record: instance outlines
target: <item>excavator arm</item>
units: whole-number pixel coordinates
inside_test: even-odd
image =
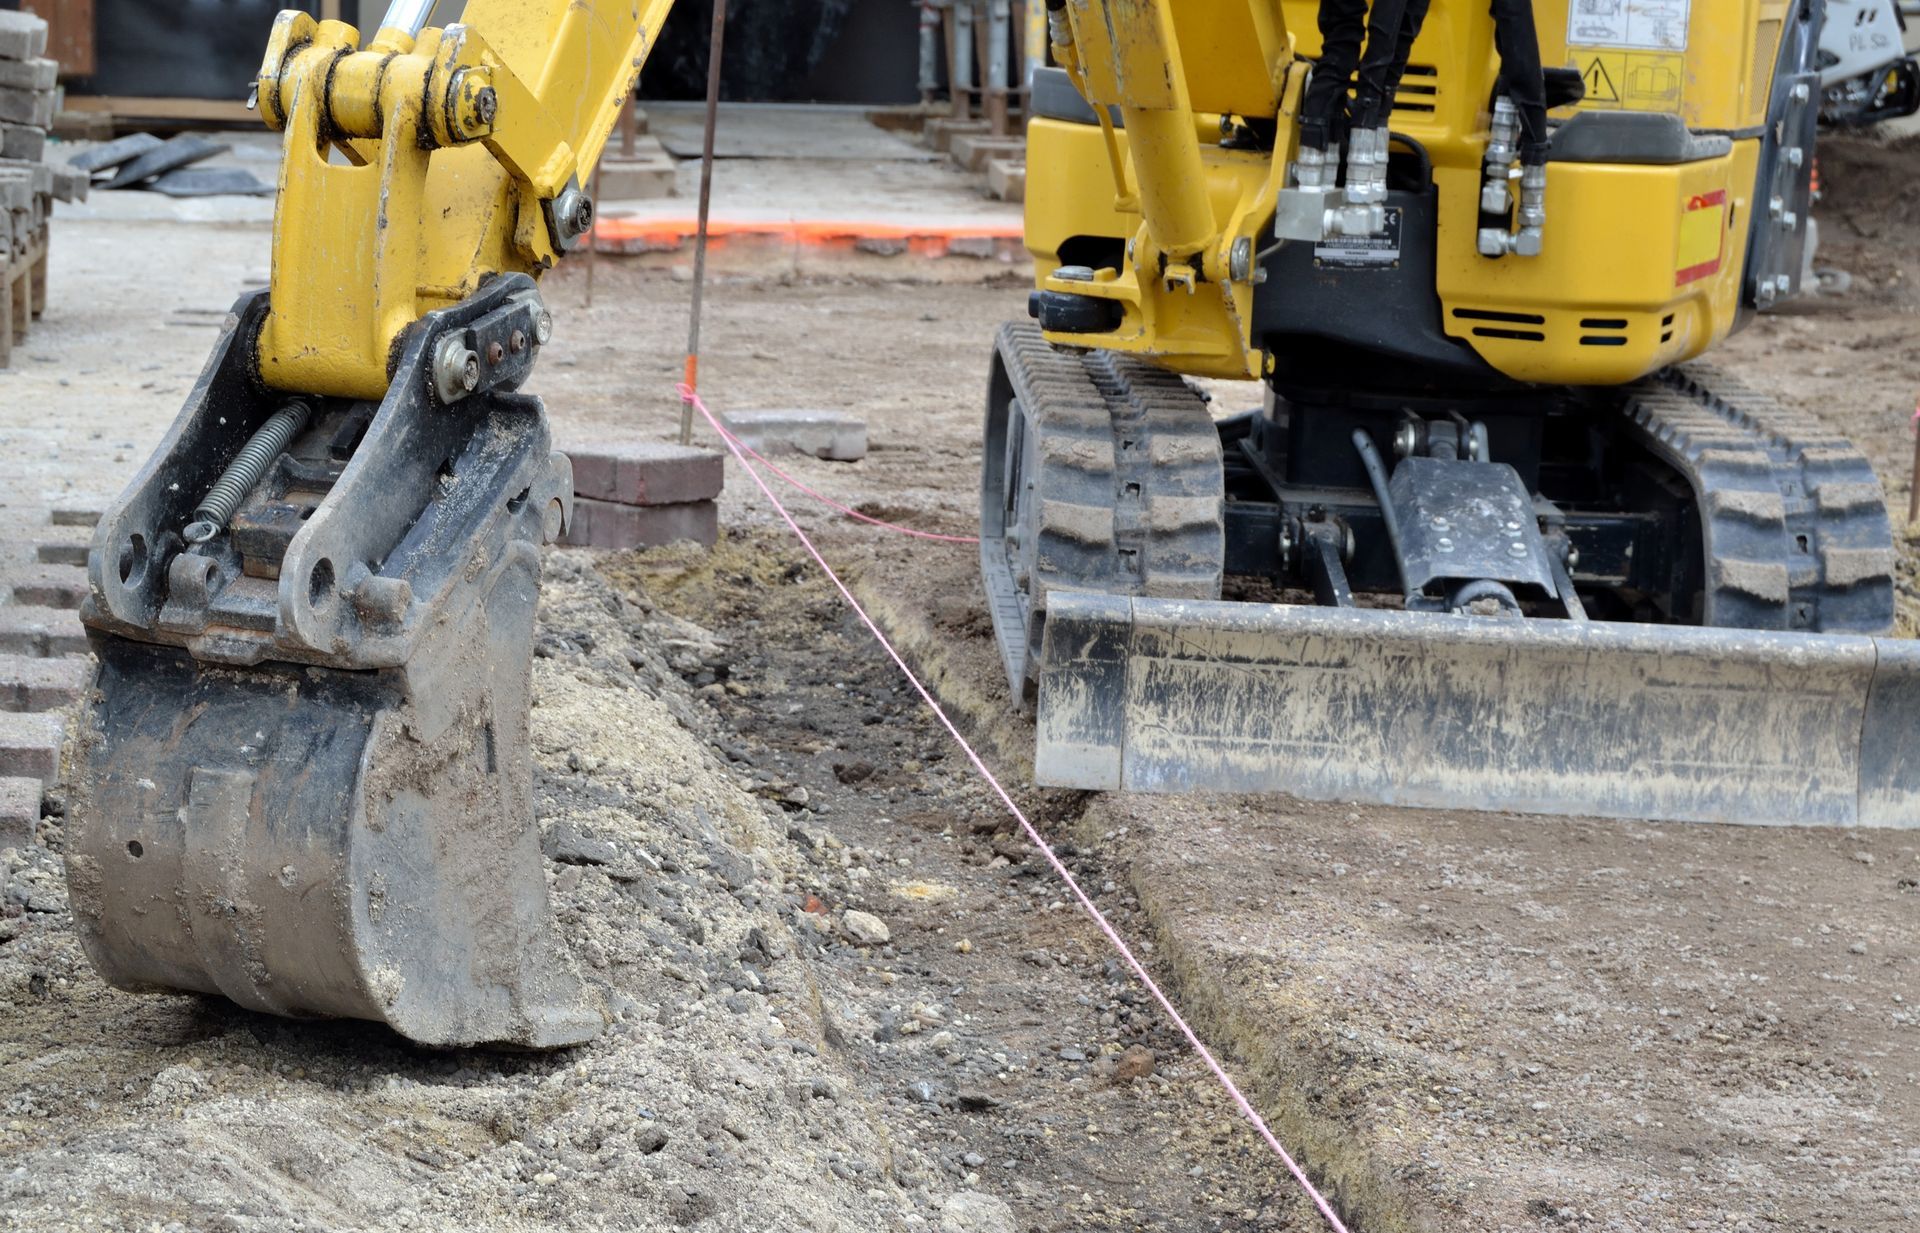
[[[528,727],[531,649],[542,545],[571,519],[571,464],[552,448],[543,404],[521,391],[554,327],[535,281],[591,228],[592,204],[582,191],[671,0],[471,0],[459,25],[425,28],[429,0],[397,0],[366,47],[353,27],[290,11],[277,18],[256,90],[264,120],[286,133],[269,289],[241,297],[187,403],[153,456],[100,520],[83,614],[98,663],[77,750],[67,865],[77,930],[95,967],[120,988],[207,991],[271,1013],[372,1018],[421,1043],[559,1046],[591,1038],[605,1022],[552,933],[533,805]]]
[[[286,133],[274,243],[272,302],[259,342],[260,375],[273,388],[308,394],[372,398],[386,390],[399,338],[429,311],[460,303],[490,277],[512,272],[537,276],[575,246],[592,224],[593,206],[583,189],[672,0],[621,4],[471,0],[457,25],[422,29],[429,0],[397,0],[365,50],[354,27],[291,10],[278,16],[258,80],[257,99],[265,123]]]

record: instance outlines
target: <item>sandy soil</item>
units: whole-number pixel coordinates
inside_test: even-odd
[[[555,1058],[410,1051],[374,1028],[267,1020],[203,999],[118,995],[92,977],[66,929],[55,816],[38,851],[6,857],[0,955],[0,1228],[132,1228],[1311,1229],[1287,1185],[1024,852],[736,471],[730,472],[724,550],[587,560],[557,553],[543,617],[535,730],[549,873],[566,939],[620,1017],[602,1042]],[[1920,1219],[1920,1093],[1913,998],[1920,843],[1898,836],[1654,826],[1202,798],[1180,802],[1036,795],[1037,810],[1263,1104],[1364,1229],[1907,1229]],[[725,277],[710,294],[704,391],[717,408],[830,406],[867,416],[874,450],[856,466],[799,461],[794,473],[879,515],[963,533],[973,522],[979,407],[992,328],[1022,310],[1024,282],[983,264],[962,276],[899,264],[871,280]],[[7,444],[36,457],[20,504],[107,493],[169,421],[209,339],[201,322],[264,265],[265,233],[102,221],[71,224],[87,244],[56,245],[56,311],[17,375],[0,378]],[[1920,147],[1827,149],[1826,262],[1854,274],[1848,295],[1762,321],[1721,353],[1741,375],[1817,409],[1862,442],[1904,507],[1920,231],[1906,201]],[[561,426],[673,435],[686,284],[669,259],[648,265],[602,260],[590,309],[578,266],[548,282],[561,330],[535,382]],[[968,549],[894,540],[801,510],[1014,780],[1031,734],[1007,708]],[[146,252],[167,269],[159,306],[115,299],[116,268]],[[848,933],[848,908],[880,917],[890,940],[862,946]]]

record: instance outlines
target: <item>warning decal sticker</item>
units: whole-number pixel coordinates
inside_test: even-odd
[[[1691,0],[1570,0],[1566,43],[1631,50],[1684,51],[1687,47]]]
[[[1598,108],[1666,112],[1681,111],[1685,74],[1684,55],[1670,52],[1640,52],[1584,47],[1569,48],[1569,65],[1580,72],[1586,90],[1582,106]]]

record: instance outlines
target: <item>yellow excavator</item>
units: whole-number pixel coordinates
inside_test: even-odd
[[[1009,683],[1037,707],[1036,781],[1081,789],[1284,791],[1308,798],[1651,819],[1848,826],[1920,826],[1920,647],[1893,637],[1892,535],[1880,485],[1862,454],[1817,422],[1691,362],[1753,316],[1796,292],[1804,262],[1819,81],[1820,0],[1475,0],[1179,0],[1047,0],[1055,69],[1036,74],[1028,139],[1026,240],[1038,266],[1030,317],[999,335],[985,423],[981,561]],[[1189,376],[1263,382],[1260,411],[1218,416]]]
[[[1308,0],[1045,0],[1055,61],[1032,80],[1027,237],[1039,267],[1031,322],[1001,332],[986,423],[982,563],[1011,683],[1038,703],[1040,781],[1092,788],[1287,790],[1299,795],[1660,817],[1894,825],[1914,822],[1920,786],[1900,756],[1920,709],[1920,660],[1885,635],[1892,614],[1890,529],[1874,475],[1845,441],[1686,362],[1796,286],[1808,203],[1819,9],[1811,0],[1497,1]],[[84,616],[99,664],[77,748],[66,857],[76,929],[94,965],[117,987],[216,992],[257,1011],[371,1018],[421,1043],[561,1046],[590,1038],[606,1021],[552,934],[532,801],[527,699],[540,550],[570,519],[571,474],[525,384],[554,327],[536,280],[591,229],[590,173],[671,0],[468,0],[459,24],[427,27],[430,0],[396,0],[373,36],[296,11],[278,17],[256,86],[262,118],[285,135],[269,288],[239,300],[177,422],[98,526]],[[1216,416],[1185,376],[1264,381],[1262,411]]]

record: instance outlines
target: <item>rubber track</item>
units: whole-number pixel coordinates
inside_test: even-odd
[[[1224,475],[1218,436],[1204,402],[1179,376],[1112,352],[1069,353],[1050,347],[1035,324],[1010,323],[1002,328],[997,347],[1013,392],[1029,421],[1032,509],[1017,546],[982,544],[992,592],[998,559],[1008,561],[1018,604],[996,603],[996,623],[1018,614],[1023,637],[1000,639],[1011,678],[1027,679],[1025,655],[1038,646],[1047,593],[1056,589],[1179,598],[1217,598],[1221,590],[1225,538]]]
[[[1882,634],[1891,631],[1894,615],[1892,534],[1881,487],[1868,461],[1855,447],[1810,415],[1788,408],[1707,364],[1665,370],[1630,388],[1622,409],[1656,453],[1682,473],[1697,495],[1708,565],[1704,624],[1723,627]]]

